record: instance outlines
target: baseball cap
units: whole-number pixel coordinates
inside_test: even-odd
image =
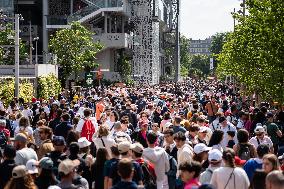
[[[38,173],[38,168],[39,162],[33,159],[29,159],[31,160],[28,160],[26,164],[26,168],[29,174],[34,174]]]
[[[22,133],[18,133],[15,137],[14,140],[17,141],[23,142],[27,142],[27,136],[26,135]]]
[[[131,145],[131,150],[132,150],[137,153],[141,153],[142,155],[144,148],[140,143],[135,143]]]
[[[208,151],[212,149],[211,147],[207,147],[205,144],[201,143],[195,145],[193,150],[195,154],[199,154],[203,152]]]
[[[236,156],[235,157],[235,164],[239,166],[243,166],[246,162],[246,160],[241,160],[240,157]]]
[[[227,119],[223,116],[222,115],[219,119],[219,123],[221,123],[225,121]]]
[[[48,157],[43,157],[39,162],[39,164],[40,168],[47,169],[47,170],[51,170],[53,167],[53,161]]]
[[[205,126],[201,127],[200,127],[198,132],[200,133],[204,133],[209,131],[208,130],[207,127],[203,127]]]
[[[268,112],[267,114],[267,118],[270,118],[274,116],[272,112]]]
[[[26,176],[28,172],[27,171],[26,166],[22,165],[20,165],[15,167],[14,167],[12,171],[12,177],[15,178],[20,178]]]
[[[208,154],[210,154],[208,156],[208,160],[211,161],[221,161],[222,159],[222,152],[221,154],[220,150],[216,149],[211,149],[213,150],[210,150]]]
[[[55,146],[65,146],[66,145],[65,140],[63,136],[54,136],[52,142]]]
[[[64,173],[64,175],[67,175],[73,171],[75,167],[79,166],[80,162],[78,159],[71,161],[73,160],[67,159],[65,160],[64,160],[60,163],[58,168],[58,172]]]
[[[265,131],[264,127],[260,126],[257,126],[254,131],[256,133],[264,133]]]
[[[84,148],[91,145],[91,141],[90,143],[86,138],[87,137],[82,137],[78,139],[78,144],[80,148]]]
[[[126,141],[124,141],[118,144],[118,149],[119,153],[123,153],[127,152],[131,149],[131,145],[130,142]]]

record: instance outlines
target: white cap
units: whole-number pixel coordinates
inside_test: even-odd
[[[199,154],[203,152],[208,151],[212,149],[211,147],[207,147],[205,144],[201,143],[198,144],[197,143],[194,147],[194,150],[193,150],[195,154]]]
[[[265,131],[264,127],[260,126],[257,126],[254,131],[256,133],[264,133]]]
[[[204,126],[200,127],[198,132],[201,133],[203,133],[208,132],[208,128]]]
[[[91,141],[90,143],[86,138],[87,137],[82,137],[78,139],[78,142],[79,148],[83,148],[91,145]]]
[[[65,174],[66,175],[67,175],[74,170],[75,167],[79,166],[80,162],[78,159],[71,161],[73,160],[67,159],[62,161],[61,162],[58,167],[58,172],[61,172]]]
[[[211,149],[213,150],[210,150],[208,154],[210,154],[208,156],[208,160],[211,161],[221,161],[222,159],[222,152],[221,154],[220,150],[216,149]]]
[[[28,160],[26,164],[26,168],[29,174],[34,174],[38,173],[38,168],[39,162],[33,159],[29,159],[31,160]]]

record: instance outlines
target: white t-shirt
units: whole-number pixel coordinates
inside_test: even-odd
[[[221,144],[223,148],[227,147],[228,141],[228,136],[227,132],[230,131],[234,131],[235,133],[235,135],[234,140],[236,144],[238,143],[237,138],[237,131],[234,125],[230,123],[227,123],[229,124],[225,127],[221,126],[220,129],[221,130],[224,132],[224,136],[222,142],[221,140]]]
[[[81,133],[85,120],[86,119],[80,119],[80,120],[77,125],[76,130],[76,131]],[[95,128],[95,132],[99,131],[98,130],[98,125],[96,119],[97,118],[92,117],[88,118],[91,119],[92,122]]]
[[[28,109],[24,109],[23,111],[22,109],[22,113],[24,117],[28,118],[33,116],[33,114],[32,110]]]
[[[94,134],[92,140],[93,141],[96,147],[96,149],[103,148],[103,147],[106,148],[109,154],[110,155],[111,155],[111,151],[110,147],[116,144],[115,140],[113,138],[106,136],[101,137],[103,138],[96,137]]]
[[[16,153],[15,162],[17,165],[26,165],[27,161],[31,159],[38,160],[37,154],[36,153],[33,149],[29,148],[24,148],[20,150],[19,149]]]
[[[230,189],[248,189],[250,184],[248,177],[246,173],[243,169],[236,167],[238,168],[225,167],[221,167],[217,169],[213,172],[213,173],[210,184],[211,184],[217,188],[220,189],[225,189],[223,188]],[[227,183],[227,187],[226,185]]]
[[[259,145],[260,144],[265,144],[269,146],[269,148],[272,148],[273,146],[273,144],[271,140],[268,136],[263,136],[265,137],[261,140],[262,139],[259,139],[259,143],[258,142],[257,137],[253,137],[248,141],[253,145],[254,145],[256,149],[257,149],[257,148]]]

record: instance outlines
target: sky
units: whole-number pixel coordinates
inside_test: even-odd
[[[204,39],[215,34],[215,33],[220,32],[233,31],[233,19],[231,14],[235,7],[237,12],[240,8],[241,0],[181,0],[181,9],[180,22],[181,34],[185,35],[186,37],[194,39]]]

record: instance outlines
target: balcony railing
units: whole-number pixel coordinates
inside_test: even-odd
[[[88,6],[81,9],[74,13],[68,17],[68,22],[77,21],[90,14],[100,9],[101,8],[110,8],[119,7],[123,7],[125,1],[127,0],[88,0],[94,4],[89,6]]]

